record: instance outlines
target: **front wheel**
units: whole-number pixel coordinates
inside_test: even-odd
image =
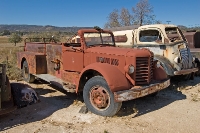
[[[27,61],[24,61],[23,63],[22,74],[24,81],[29,82],[27,83],[31,83],[34,82],[35,78],[35,76],[31,74],[30,74],[28,65]]]
[[[84,101],[88,109],[93,113],[98,114],[96,115],[107,116],[112,116],[116,114],[119,110],[121,107],[122,103],[120,102],[115,102],[114,95],[109,88],[108,84],[102,76],[95,76],[88,80],[84,87],[83,94]]]

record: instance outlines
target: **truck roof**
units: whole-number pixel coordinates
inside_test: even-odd
[[[138,27],[140,28],[142,28],[155,27],[163,28],[168,27],[178,27],[176,25],[168,24],[153,24],[151,25],[145,25]]]
[[[156,27],[162,28],[169,27],[178,27],[176,25],[168,24],[152,24],[150,25],[142,25],[144,26],[136,25],[128,26],[118,27],[108,28],[104,30],[118,31],[129,30],[134,30],[140,28]]]
[[[78,29],[78,34],[89,33],[98,33],[99,31],[95,29],[80,29],[79,31]],[[113,33],[109,30],[104,30],[103,28],[103,32],[108,33]]]

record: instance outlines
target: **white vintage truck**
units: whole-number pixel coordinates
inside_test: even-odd
[[[177,75],[183,75],[184,79],[191,79],[196,71],[198,71],[198,69],[196,65],[195,59],[191,54],[186,40],[183,34],[180,29],[176,26],[175,25],[157,24],[152,25],[136,26],[119,27],[108,29],[112,31],[113,31],[115,37],[116,45],[120,47],[133,47],[145,48],[143,47],[150,49],[154,54],[154,59],[158,60],[160,63],[164,68],[167,74],[171,77]]]

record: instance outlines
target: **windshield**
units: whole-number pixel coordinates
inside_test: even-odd
[[[139,37],[139,41],[142,42],[160,42],[158,41],[162,42],[162,38],[158,30],[144,30],[140,32]]]
[[[176,27],[168,27],[164,29],[166,30],[165,31],[169,40],[172,42],[183,41],[184,40],[185,41],[184,37],[181,31],[182,30],[180,30]]]
[[[87,46],[91,46],[102,45],[110,45],[114,46],[114,42],[112,37],[111,34],[107,33],[84,33],[85,42]]]

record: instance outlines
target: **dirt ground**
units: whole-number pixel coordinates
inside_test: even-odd
[[[0,132],[11,133],[55,133],[59,132],[66,133],[134,133],[132,132],[143,133],[147,132],[150,133],[160,132],[165,133],[169,132],[191,133],[196,133],[200,132],[200,78],[196,76],[195,80],[191,81],[177,83],[162,91],[160,91],[156,97],[145,97],[130,101],[124,102],[120,111],[113,117],[106,117],[98,116],[89,112],[85,114],[78,112],[84,104],[82,101],[82,97],[75,94],[65,92],[44,82],[38,82],[34,84],[30,84],[36,91],[39,95],[41,102],[18,109],[11,113],[0,117]]]

